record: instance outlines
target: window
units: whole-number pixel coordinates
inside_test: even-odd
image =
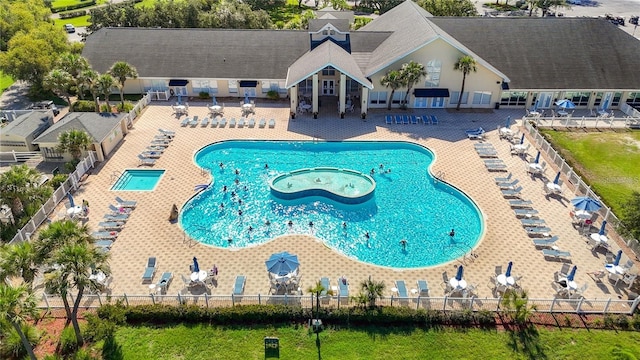
[[[415,98],[414,103],[414,108],[427,108],[428,104],[429,98]]]
[[[395,91],[392,100],[392,104],[400,104],[404,99],[404,92],[399,91]]]
[[[620,92],[615,92],[613,96],[613,97],[612,101],[611,106],[619,106],[621,97],[622,97],[622,93]]]
[[[386,104],[387,102],[387,92],[370,92],[369,99],[369,103],[373,105],[374,104]]]
[[[167,81],[163,80],[144,80],[143,84],[144,90],[145,92],[150,91],[164,91],[168,89],[167,83],[169,83]]]
[[[628,97],[626,101],[629,104],[636,104],[640,103],[640,92],[631,92]]]
[[[525,106],[527,98],[527,92],[502,92],[500,103],[501,105],[514,106]],[[535,99],[534,102],[535,104]]]
[[[268,81],[261,81],[261,83],[262,93],[266,94],[268,92],[273,90],[274,91],[281,93],[286,93],[285,85],[285,81],[270,80],[266,80]]]
[[[335,69],[333,67],[329,66],[322,70],[322,75],[325,76],[334,76],[335,74]]]
[[[229,93],[238,93],[238,84],[237,80],[229,80],[228,83]]]
[[[197,80],[192,80],[192,85],[194,93],[206,92],[210,94],[217,94],[218,92],[217,85],[217,81],[215,80],[203,79],[195,79]]]
[[[441,71],[441,67],[442,63],[438,60],[431,60],[427,63],[426,70],[427,74],[425,83],[425,87],[438,87],[439,85]]]
[[[570,100],[577,106],[587,106],[590,98],[591,94],[590,92],[565,92],[564,97],[565,99],[569,99]]]
[[[452,91],[450,95],[450,99],[449,103],[457,105],[460,92],[458,91]],[[464,92],[460,103],[463,104],[467,104],[468,102],[468,97],[469,93],[468,92]]]
[[[473,95],[473,99],[472,104],[477,105],[483,105],[490,104],[492,92],[488,92],[476,91]]]
[[[346,79],[346,89],[347,93],[357,93],[360,89],[360,85],[357,81],[350,79]]]

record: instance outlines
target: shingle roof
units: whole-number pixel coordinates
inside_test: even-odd
[[[110,135],[113,130],[121,121],[125,114],[95,113],[76,112],[68,114],[49,128],[33,141],[33,143],[51,143],[56,142],[60,133],[73,129],[84,131],[93,138],[95,142],[102,142],[106,137]]]
[[[323,18],[315,19],[310,19],[309,21],[308,28],[309,32],[316,32],[323,28],[325,25],[330,24],[334,27],[339,31],[344,32],[349,32],[350,26],[348,20],[344,19],[337,19],[334,17],[326,14]]]
[[[310,49],[308,33],[304,31],[286,30],[184,29],[107,28],[103,28],[92,34],[87,38],[83,53],[97,72],[105,72],[117,61],[125,61],[136,67],[140,77],[175,78],[189,78],[200,77],[217,79],[282,79],[286,77],[288,65]]]
[[[44,111],[37,111],[37,110],[19,116],[8,124],[2,128],[2,133],[5,134],[26,137],[34,133],[42,130],[37,130],[40,128],[47,128],[52,121],[50,114],[48,114],[48,110]]]
[[[508,76],[511,81],[510,89],[625,89],[629,90],[640,89],[640,42],[611,23],[600,19],[575,18],[432,18],[431,20],[448,33]]]

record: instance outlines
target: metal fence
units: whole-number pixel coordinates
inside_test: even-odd
[[[86,308],[97,308],[104,304],[120,301],[126,306],[160,304],[173,306],[184,305],[196,305],[204,308],[229,307],[240,305],[283,305],[301,307],[307,309],[312,309],[315,303],[315,296],[311,294],[305,295],[185,295],[178,294],[174,295],[130,295],[124,294],[120,296],[97,294],[89,294],[84,296],[79,307]],[[547,313],[606,314],[625,314],[632,315],[640,303],[640,297],[633,300],[603,299],[588,299],[584,298],[568,299],[561,298],[545,299],[529,299],[529,304],[536,306],[534,312]],[[491,311],[498,312],[502,310],[502,298],[454,297],[392,297],[381,298],[375,303],[383,306],[445,311],[455,311],[466,310],[475,311]],[[356,305],[349,297],[330,296],[320,296],[320,305],[325,308],[337,308]],[[44,294],[41,309],[51,310],[64,308],[61,296]],[[73,297],[70,293],[68,302],[73,303]]]
[[[71,190],[77,190],[82,177],[89,169],[93,167],[97,159],[95,152],[89,150],[87,157],[78,163],[75,171],[70,174],[66,181],[61,184],[54,192],[51,196],[32,217],[28,223],[23,228],[22,227],[8,244],[16,244],[24,241],[28,241],[37,228],[48,219],[48,217],[55,208],[66,196]]]
[[[523,121],[523,125],[529,134],[530,138],[537,149],[546,154],[547,159],[552,162],[559,171],[564,174],[574,189],[575,196],[588,196],[596,199],[600,199],[598,195],[591,189],[590,185],[586,183],[539,132],[535,126],[530,121]],[[598,212],[599,216],[609,224],[618,230],[617,233],[630,249],[632,249],[637,256],[640,256],[640,244],[637,239],[631,238],[626,238],[619,234],[624,233],[624,226],[618,218],[605,203],[600,202],[604,205]],[[637,179],[612,179],[612,181],[637,181]]]

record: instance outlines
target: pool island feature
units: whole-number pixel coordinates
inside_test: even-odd
[[[289,200],[315,196],[327,198],[345,204],[359,204],[370,200],[374,195],[376,185],[375,180],[371,177],[358,171],[347,169],[342,169],[331,167],[319,167],[315,168],[300,169],[282,174],[272,179],[269,183],[272,195],[280,199]]]

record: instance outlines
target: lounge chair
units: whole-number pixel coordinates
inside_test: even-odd
[[[156,160],[154,159],[145,157],[139,154],[138,157],[140,166],[141,165],[146,165],[151,166],[155,165]]]
[[[256,119],[252,118],[248,121],[248,126],[251,128],[255,127],[255,120]]]
[[[543,227],[547,224],[546,223],[544,220],[540,219],[521,219],[520,221],[523,226],[526,227]]]
[[[176,135],[176,132],[174,131],[159,128],[158,131],[164,135],[171,137],[172,137]]]
[[[514,189],[501,190],[502,193],[504,197],[519,197],[523,188],[520,186]]]
[[[164,272],[156,285],[156,289],[160,291],[160,294],[166,294],[166,292],[168,288],[173,277],[172,273],[170,272]]]
[[[211,126],[213,127],[217,127],[218,125],[218,119],[216,117],[212,117],[211,122]]]
[[[517,217],[530,217],[538,215],[539,212],[537,210],[530,208],[515,208],[517,209],[513,209],[516,216]]]
[[[97,240],[94,242],[94,246],[99,248],[103,248],[110,249],[114,242],[113,240],[105,239],[103,240]]]
[[[533,203],[529,200],[513,199],[514,200],[509,200],[509,205],[513,208],[530,208]]]
[[[405,124],[410,124],[410,120],[408,115],[402,115],[402,123]]]
[[[507,165],[503,163],[485,163],[485,166],[488,171],[507,171]]]
[[[258,127],[259,125],[259,128],[264,128],[266,125],[266,121],[263,117],[262,119],[260,119],[259,123]]]
[[[417,286],[418,294],[421,296],[428,296],[428,294],[429,290],[427,281],[423,280],[418,280],[417,282]]]
[[[227,122],[226,118],[221,118],[221,119],[219,123],[219,127],[222,128],[226,126]]]
[[[276,123],[275,119],[271,118],[273,119],[270,119],[268,124],[269,128],[274,128]]]
[[[529,236],[540,236],[538,235],[546,236],[550,236],[546,234],[549,234],[551,231],[551,229],[547,227],[537,226],[539,227],[526,227],[525,230]]]
[[[326,277],[322,277],[320,280],[320,282],[322,286],[324,289],[320,294],[322,296],[326,296],[330,290],[330,282],[328,278]]]
[[[145,158],[154,159],[158,159],[161,157],[162,153],[163,152],[151,151],[144,151],[139,154],[139,155]]]
[[[479,132],[481,133],[467,133],[467,135],[468,139],[475,140],[483,140],[485,137],[485,133],[483,132]]]
[[[477,127],[479,128],[470,129],[465,131],[466,134],[478,134],[483,133],[486,131],[481,127]]]
[[[92,237],[95,239],[116,239],[119,233],[116,231],[97,231],[92,233]]]
[[[403,124],[402,117],[401,115],[396,115],[394,119],[395,120],[395,124]]]
[[[396,280],[395,282],[395,286],[397,290],[398,296],[400,298],[408,298],[408,295],[406,285],[404,281],[402,280]]]
[[[515,189],[515,184],[516,186],[519,182],[519,179],[516,179],[511,182],[498,183],[497,185],[500,189],[507,190],[511,190]]]
[[[116,202],[122,207],[125,208],[130,208],[132,209],[136,207],[137,205],[137,201],[125,200],[121,198],[118,196],[116,196],[115,198]]]
[[[181,122],[180,124],[182,127],[186,127],[187,126],[191,119],[189,117],[185,117]]]
[[[231,120],[229,122],[229,127],[235,127],[236,125],[236,120],[235,118],[231,118]]]
[[[202,121],[201,123],[201,127],[207,127],[209,124],[209,117],[205,117]]]
[[[511,172],[505,177],[498,177],[494,178],[495,182],[497,183],[501,183],[510,181],[513,175]]]
[[[385,118],[385,123],[387,124],[391,124],[393,123],[393,119],[391,115],[386,115]]]
[[[111,204],[108,207],[112,212],[113,215],[119,215],[124,214],[128,217],[131,210],[131,208],[127,208],[123,206],[117,207]]]
[[[553,249],[543,249],[542,252],[545,257],[560,258],[570,258],[571,256],[570,252],[566,251],[559,250]]]
[[[233,291],[233,295],[242,295],[244,292],[244,288],[246,280],[246,277],[243,275],[238,275],[240,276],[236,276]]]
[[[125,213],[121,214],[115,214],[111,213],[109,214],[105,214],[103,218],[104,220],[109,221],[125,222],[128,220],[129,216],[130,215]]]
[[[348,281],[345,279],[347,278],[339,278],[338,281],[339,296],[344,298],[344,297],[348,298],[349,296],[349,292]]]
[[[431,121],[432,124],[435,125],[439,124],[439,122],[438,118],[434,115],[430,115]]]
[[[498,155],[497,151],[493,150],[479,150],[477,149],[476,151],[478,155],[482,158],[497,158],[498,156]]]
[[[197,125],[199,121],[198,116],[193,116],[193,118],[188,122],[189,126],[193,127],[197,126]]]
[[[154,136],[154,140],[156,140],[170,142],[174,139],[173,138],[169,136],[163,134],[159,134]]]
[[[155,274],[157,264],[157,260],[156,257],[149,257],[148,260],[147,265],[143,274],[142,277],[143,282],[151,282]]]
[[[424,125],[427,125],[431,124],[431,117],[428,115],[423,115],[422,117],[422,121]]]
[[[411,123],[413,124],[417,124],[418,122],[418,117],[415,115],[411,115],[410,118]]]
[[[164,147],[164,148],[168,147],[170,143],[168,141],[164,140],[154,140],[150,142],[150,146],[159,147]]]
[[[533,242],[535,246],[540,247],[549,247],[554,246],[556,242],[559,238],[558,236],[552,236],[554,237],[543,239],[534,239]]]
[[[159,146],[148,146],[146,149],[146,151],[150,151],[154,152],[163,153],[166,149],[165,147]]]
[[[245,119],[242,117],[238,120],[237,127],[241,128],[239,127],[244,127],[245,125]]]
[[[111,230],[120,231],[124,227],[124,223],[120,222],[110,221],[106,221],[108,222],[100,222],[98,225],[99,228],[106,230]]]

